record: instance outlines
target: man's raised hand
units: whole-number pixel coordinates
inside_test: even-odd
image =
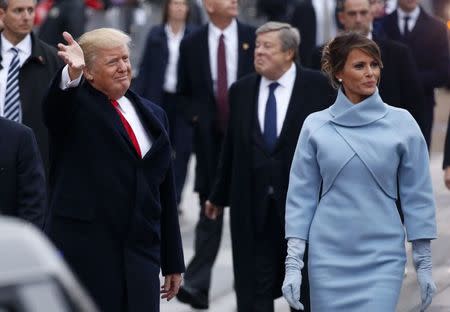
[[[66,45],[62,43],[58,43],[58,50],[59,48],[58,54],[61,58],[68,66],[70,79],[73,80],[80,76],[85,66],[84,54],[81,48],[78,44],[73,38],[69,32],[63,32],[63,36],[67,43]]]

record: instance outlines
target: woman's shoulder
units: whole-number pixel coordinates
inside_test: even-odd
[[[313,132],[318,129],[322,127],[324,125],[330,120],[331,116],[329,112],[329,108],[328,108],[309,114],[305,120],[303,125],[303,129]]]
[[[388,114],[385,116],[395,129],[398,135],[413,136],[413,137],[418,136],[423,136],[419,126],[417,122],[408,110],[401,108],[387,105],[388,109]]]

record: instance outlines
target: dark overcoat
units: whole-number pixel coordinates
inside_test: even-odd
[[[75,88],[70,88],[64,91],[59,88],[61,71],[53,81],[44,103],[44,116],[51,140],[50,201],[50,220],[46,229],[48,234],[102,311],[159,311],[159,270],[164,275],[184,272],[184,264],[176,205],[170,146],[166,129],[167,123],[164,112],[156,105],[128,91],[125,95],[134,105],[140,119],[152,142],[151,148],[142,159],[138,156],[114,108],[105,94],[101,93],[86,82]]]
[[[21,218],[30,222],[42,230],[46,208],[46,184],[44,171],[42,162],[33,131],[28,127],[1,117],[0,118],[0,214]]]
[[[266,194],[251,194],[255,188],[252,184],[252,171],[255,166],[252,162],[252,150],[257,143],[253,138],[253,128],[257,115],[258,96],[261,77],[256,74],[251,74],[236,82],[230,89],[229,96],[231,113],[228,129],[223,146],[219,164],[218,175],[210,197],[211,202],[220,206],[230,206],[230,217],[235,285],[239,311],[250,311],[255,282],[254,223],[252,216],[252,208],[255,203],[255,199],[266,196]],[[305,119],[310,113],[326,108],[334,101],[335,93],[324,76],[318,72],[297,67],[297,75],[283,126],[274,151],[271,156],[279,166],[278,178],[272,181],[274,190],[275,205],[278,213],[278,220],[272,220],[281,223],[284,230],[284,217],[285,203],[289,180],[289,173],[300,130]],[[274,294],[274,298],[281,296],[281,286],[284,276],[282,271],[278,279],[280,286]],[[286,254],[286,244],[282,244],[276,252]]]
[[[184,100],[183,104],[187,120],[194,124],[194,148],[196,156],[196,169],[195,190],[206,197],[209,192],[215,177],[220,150],[220,141],[217,145],[217,135],[215,135],[217,126],[216,119],[217,106],[211,73],[209,58],[208,37],[208,25],[204,25],[198,30],[185,37],[181,43],[180,48],[178,92]],[[255,28],[238,22],[238,56],[237,75],[238,79],[254,71],[253,62],[253,57],[255,42]]]

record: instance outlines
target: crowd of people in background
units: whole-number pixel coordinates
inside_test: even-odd
[[[174,298],[197,309],[209,309],[212,271],[222,240],[224,208],[230,210],[234,281],[238,312],[274,312],[274,299],[283,295],[294,311],[395,311],[405,268],[405,239],[412,242],[414,263],[418,276],[423,311],[428,307],[436,290],[431,274],[431,240],[436,238],[435,208],[429,172],[429,152],[431,144],[436,88],[448,86],[450,79],[450,57],[447,25],[429,11],[442,5],[442,1],[387,0],[176,0],[150,1],[150,5],[161,8],[161,19],[147,21],[139,0],[0,0],[0,213],[26,219],[45,232],[102,311],[159,311],[159,297],[169,300]],[[200,208],[195,231],[194,254],[185,267],[178,217],[183,214],[180,204],[192,153],[196,159],[194,192],[198,193]],[[130,54],[135,23],[151,24],[138,58]],[[117,27],[90,29],[89,23],[119,7]],[[450,120],[444,150],[444,180],[450,190]],[[160,270],[165,278],[162,287],[159,281]]]

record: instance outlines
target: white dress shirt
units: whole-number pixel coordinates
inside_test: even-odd
[[[1,62],[2,68],[0,71],[0,116],[4,116],[4,108],[7,78],[9,68],[13,55],[11,48],[14,47],[4,36],[2,32],[1,37],[1,52],[2,60]],[[21,67],[27,59],[31,56],[32,46],[31,36],[29,34],[15,46],[18,49],[19,61]]]
[[[316,19],[316,46],[320,46],[326,43],[327,41],[336,36],[337,32],[337,28],[335,14],[336,4],[336,0],[313,0],[312,3],[315,11]]]
[[[297,70],[294,62],[291,66],[277,81],[280,85],[274,90],[274,95],[276,99],[277,119],[277,136],[279,136],[281,132],[288,108],[294,85],[296,77],[296,72]],[[269,85],[274,82],[264,77],[262,77],[260,82],[258,100],[258,119],[261,131],[264,132],[264,124],[266,105],[268,99],[269,93]]]
[[[175,93],[177,84],[177,67],[179,56],[179,48],[184,32],[184,28],[180,30],[177,34],[173,33],[171,28],[167,23],[165,26],[165,31],[167,38],[169,56],[168,63],[166,68],[165,77],[163,88],[165,92],[171,93]]]
[[[217,75],[217,53],[218,49],[219,39],[222,33],[224,36],[225,50],[227,73],[227,83],[229,88],[232,83],[236,81],[237,77],[238,59],[238,33],[237,24],[236,20],[233,20],[228,27],[223,30],[221,30],[211,23],[209,23],[208,36],[208,42],[210,66],[211,71],[211,75],[213,82],[214,91],[216,91]]]
[[[135,135],[139,145],[141,152],[142,158],[149,151],[152,145],[152,142],[144,127],[141,122],[134,106],[130,100],[124,96],[123,96],[117,100],[119,109],[124,117],[130,125]],[[66,65],[63,70],[60,84],[60,88],[64,90],[68,88],[77,87],[81,81],[82,75],[81,75],[75,80],[71,81],[68,72],[68,66]]]
[[[409,16],[408,24],[408,28],[410,32],[412,31],[415,25],[420,14],[420,8],[418,5],[413,11],[408,13],[404,11],[400,8],[397,8],[398,24],[399,29],[401,34],[403,34],[404,29],[405,19],[404,21],[405,16]]]

